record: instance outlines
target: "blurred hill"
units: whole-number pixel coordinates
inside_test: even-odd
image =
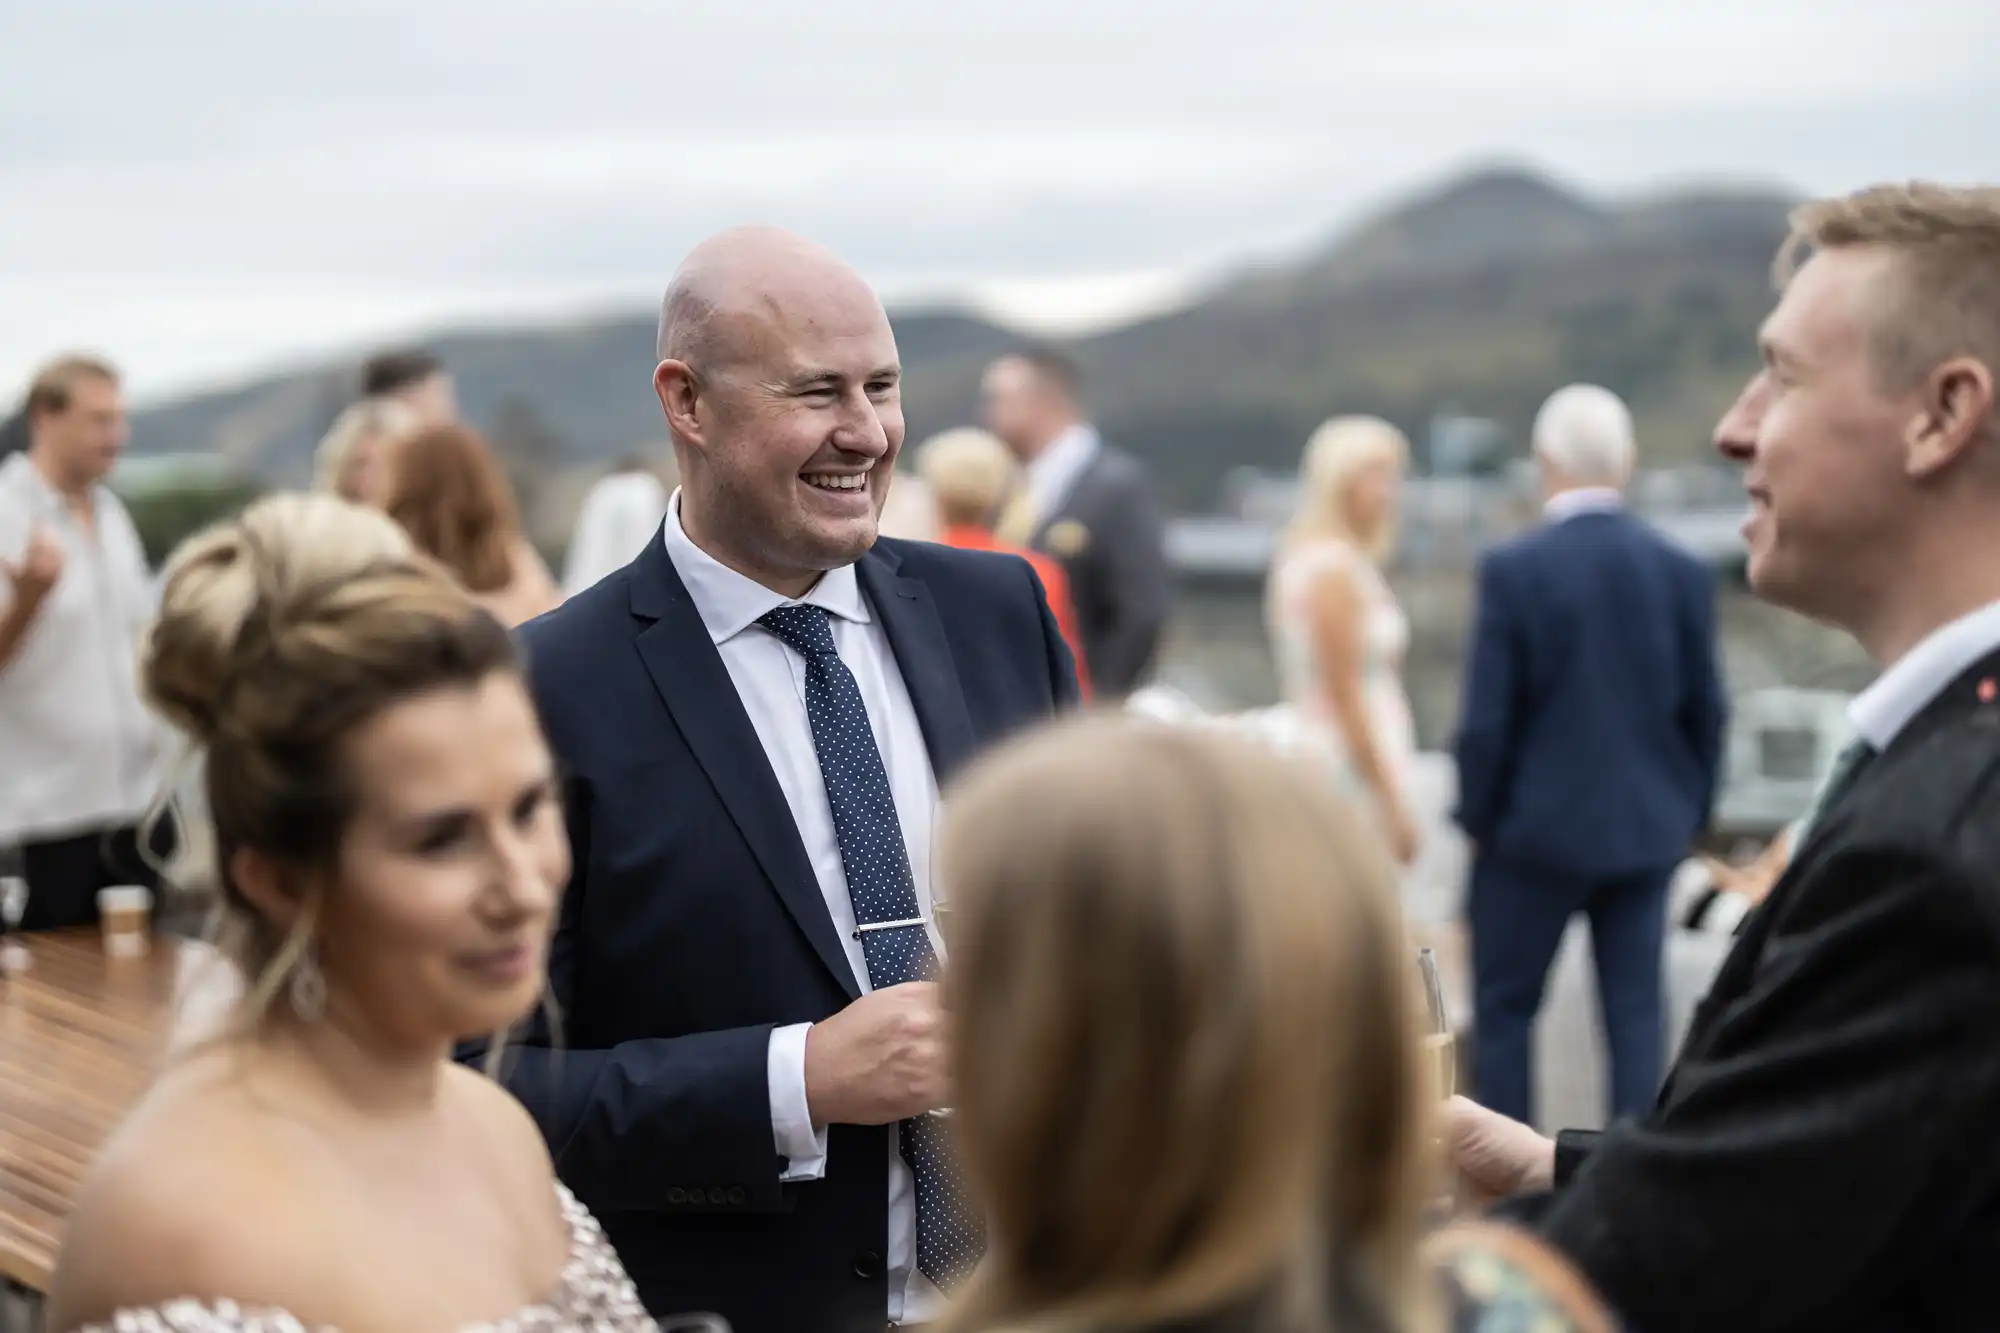
[[[1754,331],[1772,303],[1768,271],[1790,201],[1778,192],[1686,192],[1615,204],[1592,200],[1531,172],[1495,169],[1469,175],[1402,202],[1299,259],[1230,275],[1181,310],[1069,343],[1084,368],[1096,417],[1109,437],[1154,462],[1164,495],[1183,511],[1209,508],[1222,478],[1238,465],[1290,468],[1313,425],[1333,412],[1378,412],[1421,439],[1434,414],[1492,417],[1518,442],[1542,397],[1565,381],[1598,381],[1625,395],[1638,415],[1647,462],[1676,462],[1706,451],[1709,428],[1755,364]],[[453,366],[466,412],[514,454],[560,470],[596,467],[661,435],[649,384],[654,324],[650,313],[573,325],[445,334],[427,342]],[[325,365],[159,406],[136,416],[134,446],[143,452],[213,449],[278,481],[303,480],[314,441],[353,390],[354,365]],[[919,311],[893,314],[906,369],[906,404],[912,440],[971,418],[981,366],[1018,336],[970,313]]]

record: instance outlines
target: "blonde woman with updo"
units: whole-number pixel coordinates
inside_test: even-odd
[[[570,865],[552,765],[507,631],[381,514],[326,496],[270,498],[188,542],[168,564],[161,610],[142,657],[147,700],[203,750],[222,922],[217,941],[245,982],[227,1023],[173,1059],[93,1165],[70,1224],[47,1308],[48,1329],[228,1333],[304,1329],[431,1333],[504,1324],[543,1331],[652,1328],[594,1220],[557,1184],[539,1130],[510,1095],[450,1058],[457,1040],[509,1029],[538,1003],[553,909]]]
[[[1267,591],[1267,615],[1283,696],[1301,740],[1323,752],[1357,791],[1400,862],[1408,866],[1419,852],[1419,826],[1411,805],[1411,775],[1416,753],[1415,729],[1401,674],[1409,639],[1409,623],[1380,570],[1395,545],[1399,491],[1410,454],[1403,433],[1379,417],[1347,416],[1327,420],[1311,436],[1301,462],[1297,508],[1273,565]]]
[[[1580,1279],[1524,1233],[1481,1224],[1453,1227],[1420,1242],[1420,1219],[1438,1181],[1438,1090],[1421,1059],[1414,953],[1404,937],[1392,863],[1339,789],[1300,770],[1304,761],[1228,731],[1105,717],[1060,725],[989,757],[965,777],[946,804],[938,878],[952,887],[945,982],[958,1142],[966,1177],[989,1221],[988,1257],[958,1298],[947,1333],[1590,1333],[1611,1325]]]

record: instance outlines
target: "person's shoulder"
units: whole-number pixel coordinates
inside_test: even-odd
[[[586,658],[598,651],[605,636],[629,625],[631,601],[629,568],[618,570],[559,603],[556,607],[522,623],[516,632],[534,674],[538,675],[546,668]]]
[[[95,1160],[73,1210],[51,1294],[52,1321],[66,1328],[106,1321],[119,1311],[162,1307],[170,1302],[237,1300],[270,1302],[274,1293],[311,1289],[325,1270],[326,1245],[311,1208],[300,1205],[312,1192],[302,1181],[300,1157],[274,1141],[227,1099],[184,1089],[151,1095]]]
[[[1617,1324],[1580,1274],[1550,1248],[1517,1228],[1483,1222],[1454,1224],[1434,1234],[1425,1241],[1424,1256],[1444,1288],[1450,1315],[1448,1326],[1459,1333],[1513,1333],[1527,1328],[1550,1333],[1612,1333]]]
[[[952,546],[943,543],[884,537],[878,539],[874,551],[893,562],[898,576],[917,578],[929,584],[956,583],[983,590],[1018,595],[1023,573],[1031,567],[1023,553],[1004,549],[985,550]]]

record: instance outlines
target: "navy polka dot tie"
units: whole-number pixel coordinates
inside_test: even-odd
[[[805,658],[808,719],[828,798],[869,979],[874,990],[936,976],[936,961],[920,913],[893,795],[858,685],[837,654],[826,610],[812,605],[786,605],[764,615],[758,622]],[[948,1119],[924,1116],[900,1121],[900,1146],[916,1180],[917,1267],[940,1288],[950,1285],[975,1266],[984,1249],[983,1222],[967,1200],[947,1141]]]

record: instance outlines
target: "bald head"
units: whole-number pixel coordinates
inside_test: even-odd
[[[872,545],[903,434],[899,365],[892,328],[876,294],[850,266],[820,245],[775,228],[747,227],[721,233],[697,246],[674,275],[662,304],[654,382],[681,469],[679,516],[690,538],[721,562],[787,596],[800,596],[825,571],[851,563]]]
[[[791,232],[768,226],[742,226],[721,232],[696,245],[676,271],[663,298],[656,347],[658,358],[707,367],[734,358],[743,326],[786,316],[811,318],[817,309],[835,303],[846,313],[860,305],[885,320],[878,298],[859,273],[825,246]]]

